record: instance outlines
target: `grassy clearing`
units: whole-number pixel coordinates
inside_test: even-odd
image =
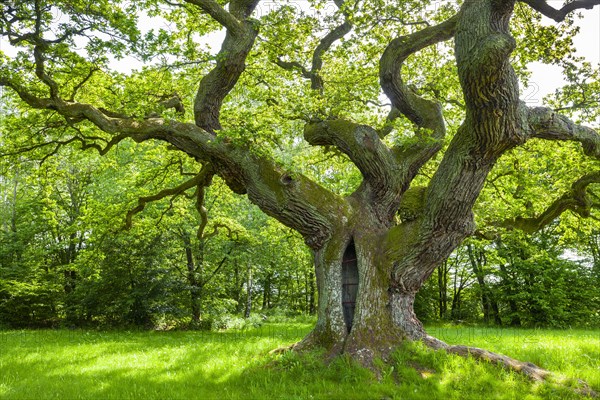
[[[317,352],[300,356],[292,353],[275,356],[268,356],[269,350],[299,340],[311,329],[310,323],[265,324],[262,328],[243,331],[219,333],[193,332],[106,332],[84,331],[14,331],[0,332],[0,399],[124,399],[133,398],[156,399],[174,398],[223,399],[339,399],[549,399],[579,398],[572,392],[549,384],[533,385],[526,378],[483,363],[428,350],[417,344],[409,344],[396,353],[392,365],[382,365],[382,380],[376,380],[370,372],[356,366],[348,358],[340,357],[325,367]],[[573,378],[582,377],[596,389],[600,390],[600,333],[591,331],[511,330],[493,330],[451,327],[430,328],[430,332],[449,342],[479,346],[537,363],[541,366]]]

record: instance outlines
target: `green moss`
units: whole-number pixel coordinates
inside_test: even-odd
[[[384,246],[386,250],[385,252],[385,256],[392,260],[398,260],[414,242],[416,242],[419,231],[419,224],[415,221],[409,221],[411,222],[406,222],[394,227],[389,230],[385,239]]]
[[[403,222],[407,221],[411,221],[417,219],[423,212],[425,203],[426,193],[426,187],[415,187],[407,190],[402,197],[399,208],[398,213],[400,217]]]
[[[304,127],[304,137],[311,145],[327,145],[332,144],[331,137],[328,133],[332,131],[336,133],[338,137],[342,137],[353,134],[353,131],[360,125],[349,121],[339,119],[337,120],[331,120],[308,124]]]

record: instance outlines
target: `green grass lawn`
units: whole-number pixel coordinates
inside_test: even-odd
[[[0,332],[0,399],[125,399],[132,398],[155,399],[396,399],[554,399],[581,398],[571,390],[550,384],[532,384],[524,377],[488,364],[428,350],[417,344],[410,344],[396,352],[392,365],[382,365],[382,377],[378,381],[370,371],[358,367],[346,358],[340,357],[328,365],[323,364],[318,353],[300,356],[294,353],[272,356],[267,353],[274,348],[297,341],[311,329],[310,323],[265,324],[260,328],[238,332],[211,333],[203,332],[104,332],[75,330],[11,331]],[[429,332],[448,342],[475,345],[532,362],[571,378],[582,378],[600,392],[600,332],[579,330],[537,330],[487,329],[464,327],[431,327]]]

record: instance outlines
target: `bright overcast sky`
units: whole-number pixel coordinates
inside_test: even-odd
[[[543,97],[553,92],[565,83],[562,76],[562,71],[560,67],[535,62],[530,65],[533,74],[528,88],[522,88],[522,98],[531,105],[542,104]],[[600,64],[600,6],[590,10],[581,10],[583,17],[577,23],[580,27],[580,32],[575,39],[574,43],[578,55],[583,56],[594,65]],[[127,72],[141,67],[141,63],[129,57],[110,65],[117,71]],[[222,33],[208,36],[207,40],[213,50],[217,51],[220,47],[220,43],[224,36]],[[155,28],[159,26],[158,21],[141,18],[141,28]],[[0,37],[0,49],[10,56],[16,52]],[[555,24],[555,22],[544,17],[547,24]],[[562,4],[562,0],[554,2],[558,8]]]
[[[574,45],[579,56],[583,56],[594,65],[600,64],[600,7],[596,7],[592,10],[585,10],[581,11],[584,17],[576,22],[580,27],[580,33],[574,38]],[[554,91],[565,84],[560,67],[536,62],[529,65],[533,73],[530,82],[530,87],[522,90],[522,96],[530,105],[540,104],[544,96]],[[555,22],[544,17],[544,21],[549,24],[555,24]]]

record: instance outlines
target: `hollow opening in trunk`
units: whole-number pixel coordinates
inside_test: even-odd
[[[345,323],[349,333],[351,331],[355,309],[356,299],[358,291],[359,279],[356,250],[353,240],[351,240],[344,253],[342,263],[342,303]]]

